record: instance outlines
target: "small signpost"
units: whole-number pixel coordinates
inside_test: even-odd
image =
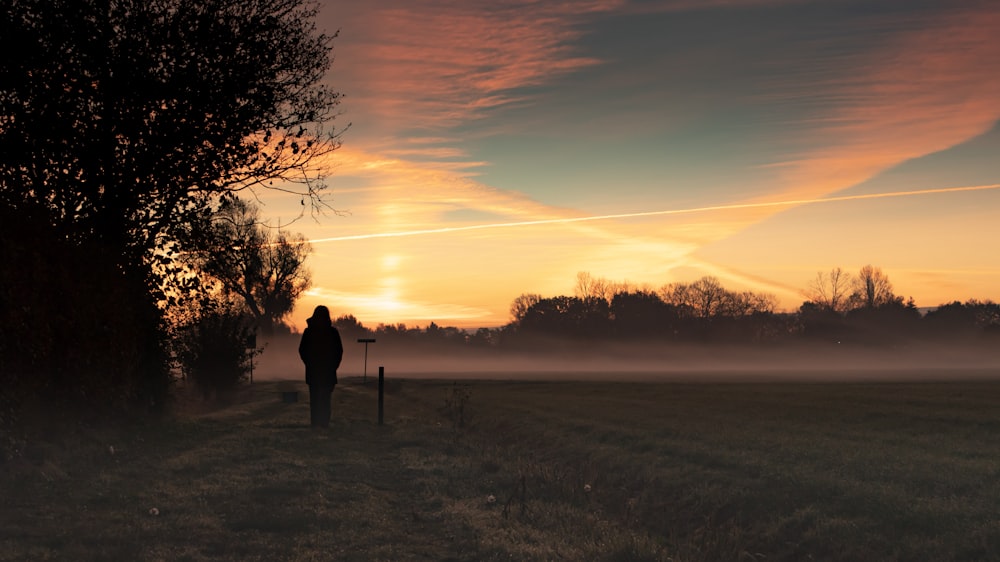
[[[360,338],[356,340],[359,343],[364,343],[365,345],[364,372],[363,370],[363,384],[366,384],[367,358],[368,350],[368,343],[375,343],[376,340],[373,338]]]

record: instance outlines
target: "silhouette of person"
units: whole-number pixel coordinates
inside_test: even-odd
[[[299,347],[299,355],[305,365],[306,381],[309,387],[311,427],[317,428],[329,426],[331,415],[331,401],[332,393],[337,382],[337,372],[343,357],[343,346],[339,331],[332,324],[328,308],[322,305],[316,307],[312,316],[307,321],[307,327],[303,332]]]

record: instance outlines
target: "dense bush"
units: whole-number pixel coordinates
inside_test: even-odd
[[[198,312],[190,321],[179,327],[176,339],[176,359],[185,378],[195,384],[206,397],[224,398],[248,378],[256,350],[252,342],[254,331],[252,318],[241,307],[230,301],[215,300],[205,302]]]

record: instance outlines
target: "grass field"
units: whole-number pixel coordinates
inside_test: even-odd
[[[388,382],[385,426],[376,425],[376,386],[349,381],[336,388],[332,429],[310,431],[303,386],[299,403],[282,403],[278,392],[290,383],[261,382],[245,390],[231,405],[212,408],[182,399],[171,419],[129,428],[80,427],[30,442],[22,459],[1,465],[0,560],[34,560],[987,560],[1000,558],[1000,383],[990,381],[934,383],[727,383],[493,382],[405,380]]]

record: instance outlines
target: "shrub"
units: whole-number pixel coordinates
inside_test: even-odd
[[[249,344],[254,333],[253,319],[233,302],[216,300],[207,302],[193,319],[179,328],[176,343],[176,358],[184,378],[194,383],[206,397],[222,398],[234,391],[238,385],[248,379],[252,363],[258,351]]]

